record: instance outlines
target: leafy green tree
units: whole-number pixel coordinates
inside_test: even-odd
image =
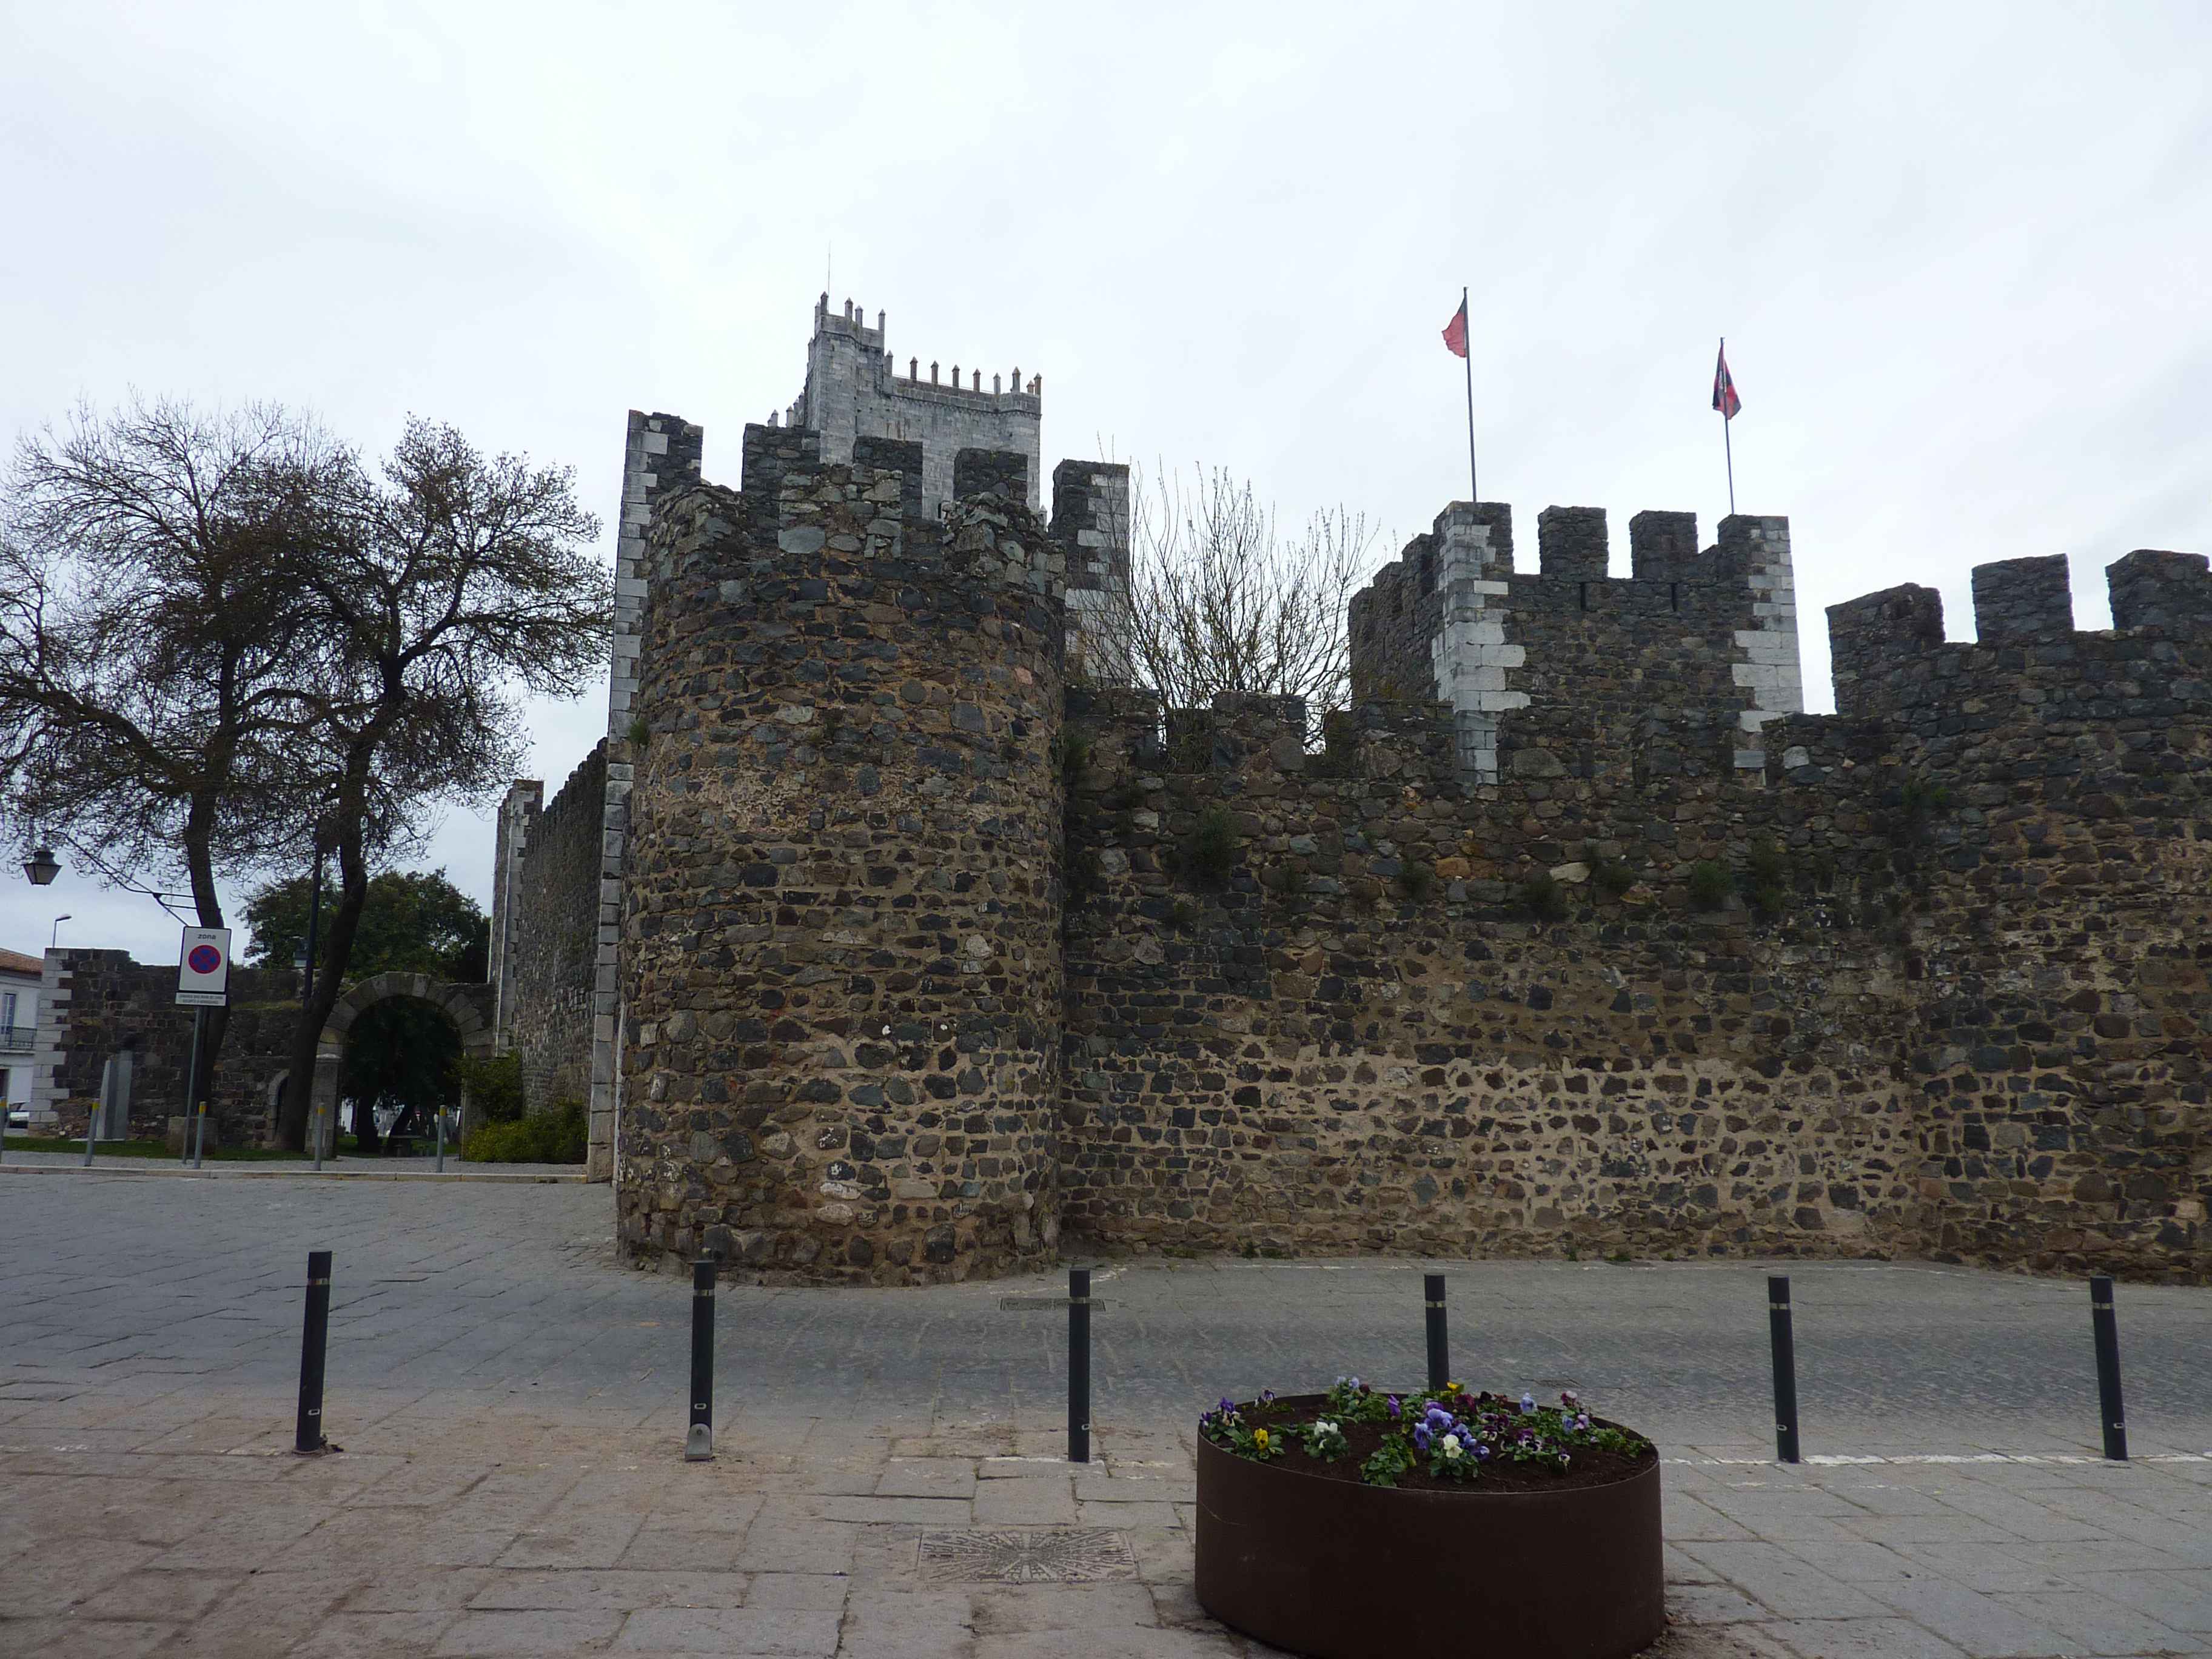
[[[384,872],[370,878],[345,979],[349,983],[391,971],[421,973],[441,979],[481,982],[487,971],[488,920],[473,899],[452,884],[441,868],[432,872]],[[246,900],[246,919],[252,937],[247,963],[258,967],[289,968],[306,934],[312,884],[301,875],[266,884]],[[319,929],[325,938],[339,898],[326,884]]]
[[[319,691],[302,700],[297,766],[323,804],[318,819],[337,855],[338,899],[319,952],[326,966],[295,1025],[277,1139],[288,1149],[304,1146],[315,1048],[352,961],[374,855],[401,842],[436,800],[483,800],[510,778],[524,749],[521,694],[575,696],[603,671],[611,629],[613,581],[592,550],[599,522],[575,501],[573,473],[510,455],[484,456],[452,428],[411,419],[378,475],[359,467],[345,489],[303,489],[296,517],[306,526],[286,566],[301,592],[311,596]]]
[[[487,971],[488,923],[480,908],[439,871],[382,872],[369,879],[346,978],[351,983],[386,972],[420,973],[437,979],[480,982]],[[380,1140],[374,1112],[380,1103],[431,1111],[459,1100],[459,1036],[443,1012],[410,998],[388,1000],[366,1011],[349,1030],[340,1082],[341,1097],[352,1103],[356,1135],[362,1152],[374,1152]],[[308,878],[296,877],[267,884],[248,897],[245,915],[252,936],[247,962],[259,967],[289,967],[305,937],[311,892]],[[326,938],[338,897],[326,888],[320,931]]]
[[[459,1091],[456,1065],[460,1057],[460,1038],[451,1020],[441,1011],[413,998],[394,997],[368,1008],[350,1029],[340,1077],[340,1096],[352,1104],[356,1135],[362,1152],[374,1152],[380,1141],[374,1114],[380,1105],[429,1112],[458,1105]]]

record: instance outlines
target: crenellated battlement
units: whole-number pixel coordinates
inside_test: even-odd
[[[1501,718],[1526,710],[1516,724],[1556,726],[1553,744],[1586,751],[1595,769],[1624,766],[1636,720],[1651,710],[1701,711],[1733,728],[1732,763],[1758,772],[1765,762],[1757,734],[1767,720],[1802,708],[1788,520],[1735,514],[1722,521],[1716,545],[1699,553],[1694,514],[1647,510],[1631,520],[1632,575],[1611,576],[1607,514],[1601,507],[1552,506],[1538,516],[1539,569],[1515,571],[1510,509],[1503,503],[1455,504],[1352,599],[1348,617],[1354,698],[1440,698],[1455,710],[1461,767],[1477,782],[1495,782],[1500,775]]]
[[[921,494],[925,510],[933,510],[952,496],[951,461],[962,449],[987,449],[1024,454],[1030,460],[1027,506],[1036,509],[1041,475],[1042,376],[1032,373],[1025,380],[1021,368],[988,371],[952,362],[947,377],[943,362],[909,356],[903,376],[887,346],[887,319],[880,309],[873,328],[849,298],[841,312],[831,309],[826,292],[817,301],[808,349],[806,378],[801,395],[769,424],[809,428],[819,433],[824,459],[837,463],[854,459],[856,443],[872,439],[919,443],[922,447]]]
[[[1790,520],[1735,514],[1705,546],[1692,513],[1637,512],[1620,575],[1603,508],[1547,507],[1524,570],[1504,503],[1451,503],[1350,602],[1352,706],[1328,713],[1318,747],[1299,700],[1228,695],[1192,709],[1119,685],[1103,612],[1129,585],[1129,472],[1117,465],[1061,461],[1043,518],[1034,379],[897,373],[883,317],[823,300],[798,416],[746,428],[735,487],[702,480],[701,428],[665,413],[630,418],[609,738],[547,811],[522,787],[501,821],[527,866],[498,923],[568,975],[514,974],[517,1045],[591,1085],[594,1174],[613,1173],[620,1248],[639,1263],[717,1256],[732,1273],[788,1280],[917,1284],[1044,1265],[1064,1224],[1094,1247],[1510,1255],[1886,1255],[2211,1281],[2212,567],[2203,556],[2139,550],[2110,568],[2113,629],[2076,629],[2063,558],[2012,558],[1973,572],[1974,639],[1946,641],[1940,595],[1911,583],[1830,608],[1838,714],[1802,714]],[[588,986],[564,946],[597,908],[599,953]]]
[[[1828,608],[1837,710],[1846,716],[1884,719],[1940,747],[1948,747],[1968,716],[1974,729],[2018,724],[2052,726],[2097,721],[2203,715],[2212,706],[2212,574],[2204,556],[2142,550],[2106,568],[2115,629],[2082,631],[2074,627],[2067,560],[2062,556],[2021,558],[1978,565],[1972,573],[1977,639],[1947,641],[1941,593],[1918,584],[1905,584]]]

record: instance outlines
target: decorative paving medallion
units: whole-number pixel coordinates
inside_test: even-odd
[[[924,1577],[945,1582],[1073,1583],[1135,1577],[1138,1568],[1124,1534],[1103,1528],[929,1531],[921,1535],[920,1563]]]

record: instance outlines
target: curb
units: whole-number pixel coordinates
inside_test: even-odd
[[[112,1166],[39,1165],[0,1163],[0,1175],[102,1176],[212,1180],[284,1179],[520,1184],[585,1183],[585,1174],[544,1174],[371,1170],[258,1169],[218,1170],[166,1167],[132,1169]]]

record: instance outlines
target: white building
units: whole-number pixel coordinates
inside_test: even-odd
[[[27,1105],[32,1095],[33,1054],[44,964],[39,957],[0,948],[0,1097],[11,1108]]]

